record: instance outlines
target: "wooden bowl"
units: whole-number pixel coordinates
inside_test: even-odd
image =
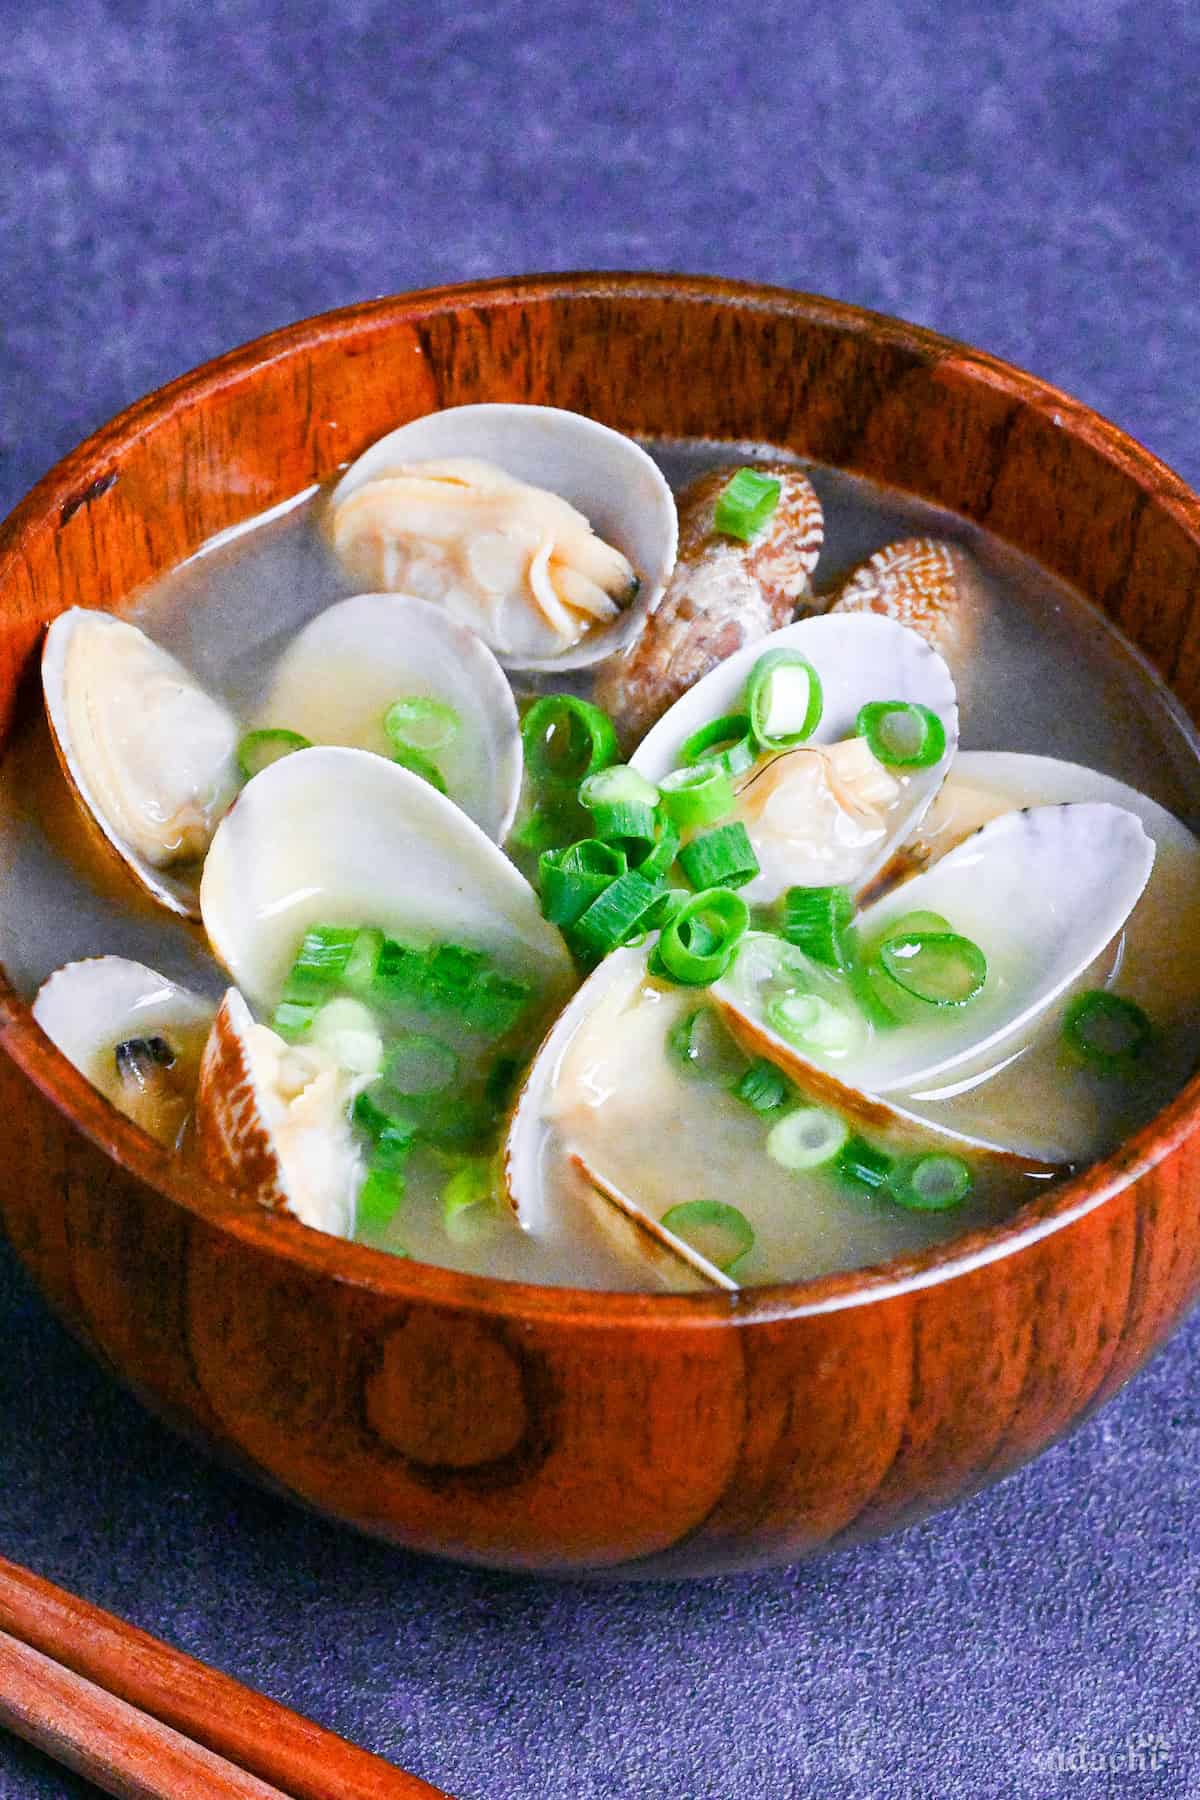
[[[1,1210],[14,1245],[59,1315],[159,1414],[253,1476],[355,1526],[410,1547],[509,1568],[660,1576],[756,1567],[905,1524],[1013,1470],[1115,1391],[1180,1319],[1200,1281],[1198,1082],[1116,1154],[997,1227],[885,1266],[727,1297],[609,1294],[493,1282],[399,1260],[314,1233],[205,1186],[114,1112],[47,1042],[7,983],[0,992]],[[576,408],[633,434],[765,440],[910,491],[980,522],[1082,590],[1144,649],[1194,717],[1200,704],[1200,501],[1164,466],[1084,407],[1005,364],[927,332],[819,298],[710,280],[606,274],[478,284],[365,304],[283,330],[212,363],[133,407],[58,465],[0,530],[0,724],[10,730],[18,682],[37,656],[45,623],[79,598],[113,610],[214,533],[324,478],[395,423],[437,407],[497,398]]]

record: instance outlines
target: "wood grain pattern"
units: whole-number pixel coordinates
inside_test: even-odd
[[[62,1062],[10,991],[0,992],[0,1114],[8,1175],[0,1206],[17,1249],[63,1317],[151,1406],[241,1469],[367,1531],[409,1546],[507,1567],[659,1575],[758,1566],[913,1520],[1018,1466],[1117,1389],[1172,1328],[1200,1289],[1198,1084],[1106,1163],[1048,1194],[1005,1225],[889,1266],[729,1297],[609,1295],[490,1283],[336,1243],[212,1189],[174,1166]],[[440,404],[507,398],[575,407],[627,431],[763,439],[914,492],[975,519],[1080,588],[1144,648],[1194,717],[1200,712],[1200,503],[1169,470],[1078,403],[1005,364],[917,329],[808,296],[706,280],[602,275],[491,283],[375,302],[293,327],[209,365],[130,410],[53,470],[0,532],[0,725],[49,618],[79,598],[120,610],[138,587],[218,530],[323,478],[389,427]]]

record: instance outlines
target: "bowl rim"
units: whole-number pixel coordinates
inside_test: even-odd
[[[1200,1107],[1200,1072],[1157,1115],[1107,1157],[1024,1204],[1007,1220],[958,1235],[922,1251],[855,1269],[713,1295],[555,1286],[461,1273],[326,1235],[245,1202],[236,1203],[119,1114],[45,1036],[0,966],[0,1047],[67,1122],[115,1164],[193,1219],[314,1277],[330,1279],[398,1304],[420,1302],[503,1320],[554,1320],[603,1328],[697,1329],[814,1316],[898,1298],[984,1268],[1078,1222],[1155,1167],[1193,1132]],[[385,328],[467,305],[519,306],[532,302],[639,298],[779,313],[900,347],[926,361],[952,359],[958,372],[1049,415],[1169,513],[1200,550],[1200,499],[1173,470],[1098,412],[1012,364],[918,325],[821,295],[720,277],[637,271],[580,271],[467,281],[357,302],[288,324],[211,359],[129,405],[58,461],[0,524],[0,561],[20,555],[23,536],[50,513],[63,518],[108,486],[108,464],[174,408],[210,400],[249,375],[359,325]]]

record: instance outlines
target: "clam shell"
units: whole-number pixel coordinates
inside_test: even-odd
[[[883,547],[855,569],[838,590],[829,611],[836,614],[868,612],[885,616],[918,632],[953,666],[959,666],[971,651],[979,629],[983,603],[981,583],[974,563],[960,547],[940,539],[917,538],[898,541]]]
[[[85,608],[71,608],[53,621],[47,633],[42,658],[43,692],[52,738],[67,781],[85,814],[143,887],[162,905],[189,918],[199,917],[194,864],[203,854],[216,823],[237,790],[235,755],[239,729],[229,710],[206,693],[178,661],[128,621]],[[189,867],[172,871],[172,841],[188,855]]]
[[[32,1006],[33,1018],[60,1051],[115,1107],[165,1145],[176,1144],[190,1109],[201,1045],[213,1016],[214,1005],[143,964],[118,956],[104,956],[69,963],[51,975],[38,991]],[[113,1054],[115,1044],[139,1038],[164,1038],[177,1058],[164,1085],[123,1082]]]
[[[552,671],[585,666],[603,660],[633,640],[659,601],[675,561],[679,530],[674,499],[664,476],[649,455],[632,440],[594,420],[562,409],[502,403],[486,403],[446,409],[414,420],[381,438],[350,466],[330,497],[331,516],[365,485],[413,462],[468,458],[491,462],[516,479],[559,495],[585,517],[598,537],[623,552],[641,583],[633,603],[612,624],[594,627],[572,646],[552,655],[500,653],[506,667]]]
[[[1080,803],[1010,812],[982,827],[926,871],[861,912],[857,926],[867,941],[892,920],[915,910],[941,913],[983,950],[990,966],[987,987],[970,1005],[933,1020],[874,1034],[862,1050],[840,1060],[805,1055],[783,1042],[765,1023],[738,978],[738,963],[713,990],[713,998],[742,1043],[829,1092],[832,1083],[869,1106],[882,1102],[905,1117],[920,1117],[886,1096],[911,1092],[954,1071],[993,1055],[1020,1035],[1076,980],[1120,930],[1147,883],[1154,859],[1154,844],[1132,812],[1104,803]],[[1010,1140],[992,1146],[1041,1158],[1042,1136],[1022,1143],[1018,1129]]]
[[[272,1211],[285,1211],[312,1228],[344,1238],[353,1234],[356,1194],[364,1171],[347,1115],[353,1077],[310,1051],[292,1051],[274,1032],[255,1023],[246,1002],[236,989],[228,990],[218,1010],[202,1056],[196,1112],[196,1141],[200,1164],[211,1181]],[[302,1058],[311,1068],[311,1080],[294,1098],[287,1098],[272,1079],[279,1059]]]
[[[552,1025],[530,1067],[512,1108],[501,1163],[504,1192],[520,1226],[537,1236],[554,1230],[544,1174],[548,1123],[552,1113],[550,1098],[575,1035],[611,988],[635,980],[646,971],[647,948],[624,947],[612,952],[584,983]],[[566,1160],[582,1184],[589,1214],[601,1236],[621,1261],[666,1280],[672,1287],[705,1287],[736,1291],[738,1284],[664,1226],[578,1152],[568,1150]]]
[[[295,753],[271,765],[250,782],[218,828],[205,863],[200,895],[203,920],[214,951],[253,1004],[273,1005],[305,930],[314,923],[378,926],[394,935],[419,942],[450,941],[490,952],[513,973],[538,975],[548,999],[564,997],[574,984],[573,968],[560,933],[543,918],[533,890],[494,843],[453,803],[409,771],[364,750],[323,746]]]
[[[691,734],[713,718],[738,711],[746,680],[760,656],[775,649],[794,649],[809,660],[822,680],[823,714],[806,747],[825,746],[854,736],[858,711],[869,701],[895,699],[923,704],[939,715],[946,732],[946,751],[936,765],[906,773],[901,798],[888,817],[888,830],[863,865],[856,884],[863,887],[918,825],[942,784],[958,743],[958,714],[954,685],[944,661],[919,635],[894,621],[873,615],[831,617],[826,615],[797,622],[750,644],[714,669],[682,697],[652,729],[631,759],[633,768],[656,783],[676,766],[680,747]],[[801,859],[782,873],[765,871],[742,891],[750,901],[767,902],[789,885],[825,885],[831,878],[822,868]]]
[[[328,607],[295,637],[277,664],[257,724],[297,730],[315,744],[352,746],[391,757],[392,751],[381,721],[389,705],[398,698],[431,697],[451,705],[459,715],[461,729],[451,746],[433,756],[445,778],[449,794],[490,838],[502,842],[516,811],[522,779],[521,739],[514,694],[499,664],[482,640],[434,604],[401,594],[361,594]]]

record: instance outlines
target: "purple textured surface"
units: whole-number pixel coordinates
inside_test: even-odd
[[[991,8],[949,0],[645,3],[417,7],[409,1],[7,0],[0,7],[0,513],[58,455],[129,400],[208,356],[290,319],[368,295],[472,276],[572,267],[680,267],[794,284],[901,314],[1011,357],[1114,417],[1195,482],[1200,475],[1193,400],[1200,388],[1199,9],[1188,0],[1008,0]],[[966,1507],[885,1543],[764,1577],[618,1590],[500,1578],[396,1555],[323,1525],[215,1470],[149,1420],[67,1340],[0,1248],[0,1549],[470,1800],[826,1796],[1200,1794],[1197,1322],[1097,1418],[1027,1471]],[[91,1791],[0,1735],[0,1796],[74,1796]]]

